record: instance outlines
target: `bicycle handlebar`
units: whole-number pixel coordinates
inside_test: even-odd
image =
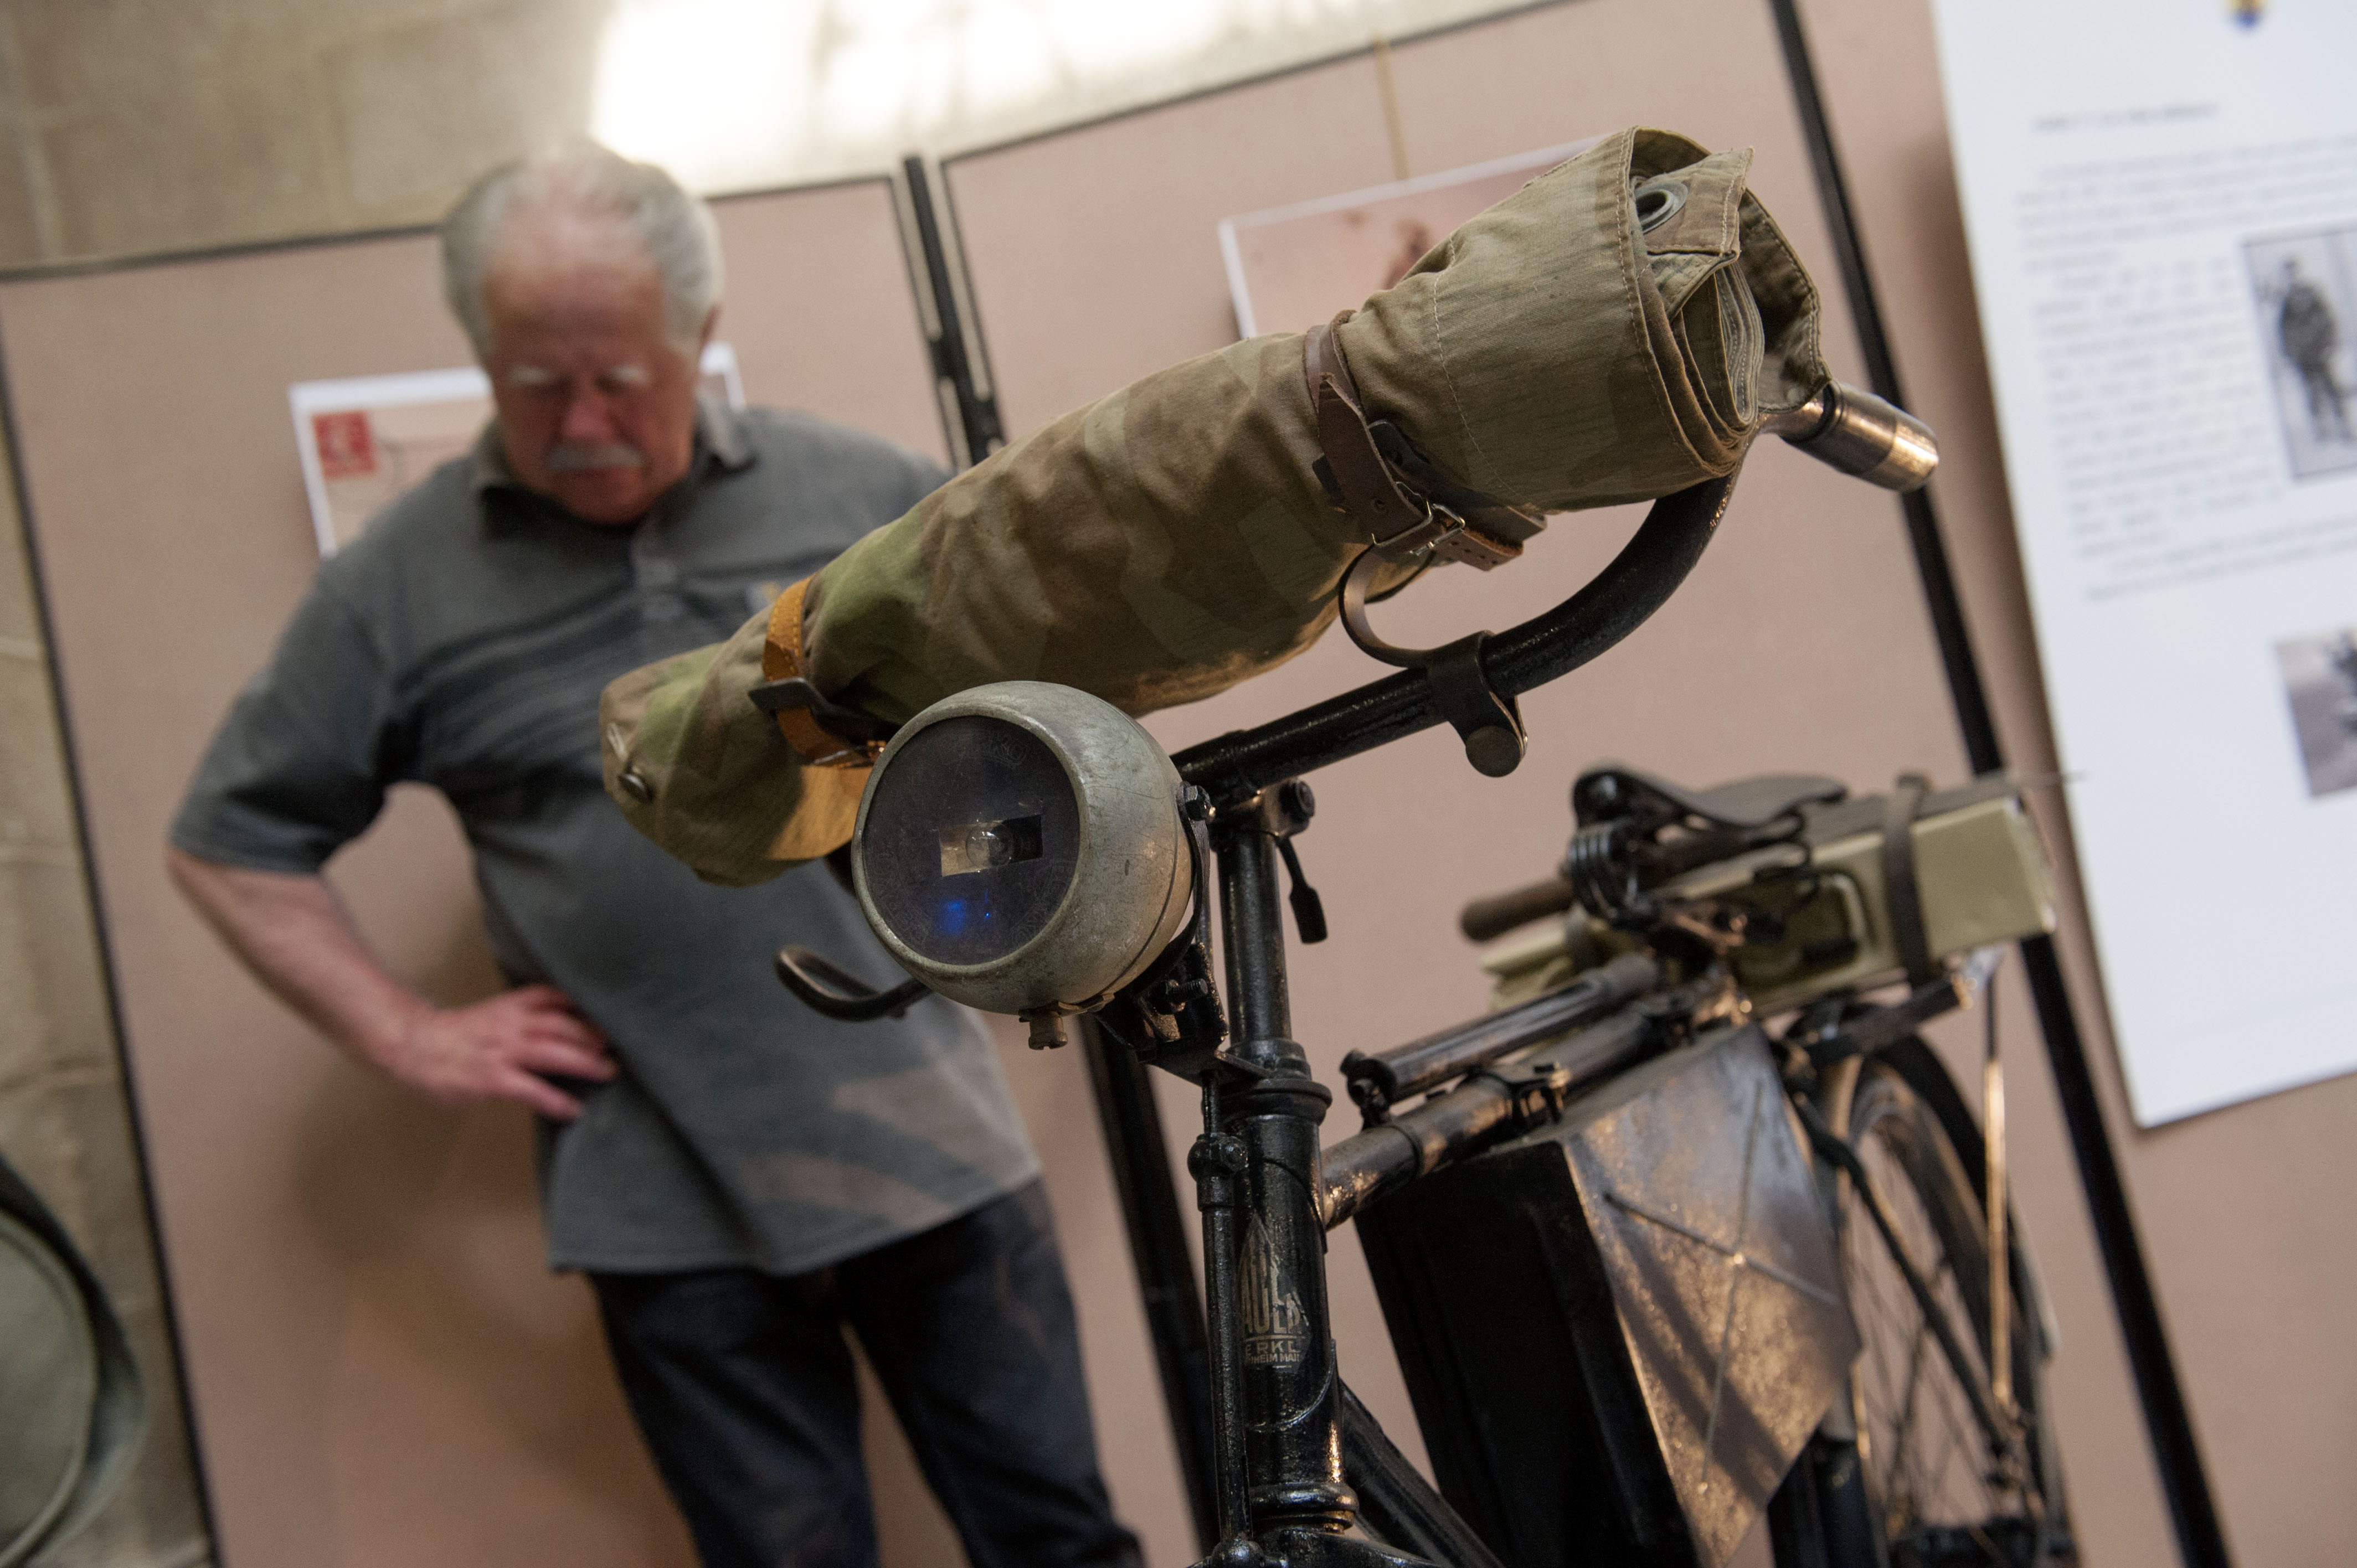
[[[1687,577],[1722,518],[1733,482],[1731,474],[1659,499],[1630,542],[1593,579],[1554,609],[1485,639],[1479,655],[1482,678],[1498,696],[1512,698],[1572,671],[1618,644],[1653,613]],[[1252,729],[1230,733],[1178,753],[1173,759],[1183,779],[1208,790],[1218,803],[1238,801],[1271,784],[1347,758],[1445,722],[1426,670],[1404,671]]]

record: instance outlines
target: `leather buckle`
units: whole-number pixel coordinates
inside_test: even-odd
[[[1441,558],[1486,571],[1516,559],[1523,553],[1523,546],[1518,542],[1498,540],[1467,520],[1460,520],[1460,526],[1434,540],[1434,553]]]
[[[1356,521],[1372,549],[1388,561],[1405,561],[1429,550],[1440,558],[1487,571],[1521,556],[1523,541],[1544,526],[1544,519],[1448,481],[1422,458],[1390,421],[1368,419],[1329,325],[1320,325],[1304,336],[1304,366],[1322,456],[1318,472],[1343,510]]]

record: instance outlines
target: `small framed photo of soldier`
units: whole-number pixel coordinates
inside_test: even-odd
[[[2357,789],[2357,624],[2325,632],[2282,640],[2276,649],[2309,792],[2314,799]]]
[[[2357,226],[2327,231],[2250,241],[2244,246],[2263,350],[2268,367],[2292,474],[2300,479],[2357,469],[2357,348],[2352,348],[2352,330],[2357,328]]]

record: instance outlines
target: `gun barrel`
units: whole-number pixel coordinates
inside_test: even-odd
[[[1560,877],[1552,876],[1544,881],[1469,901],[1460,912],[1460,930],[1471,941],[1483,942],[1545,917],[1568,912],[1577,898],[1573,886]]]
[[[1339,1226],[1384,1190],[1435,1171],[1462,1156],[1525,1113],[1526,1097],[1518,1087],[1495,1078],[1474,1079],[1414,1110],[1320,1151],[1319,1202],[1328,1230]],[[1538,1051],[1521,1066],[1533,1075],[1557,1075],[1550,1087],[1554,1103],[1615,1073],[1652,1050],[1663,1036],[1659,1021],[1640,1006],[1631,1005],[1597,1024]]]
[[[1477,1069],[1519,1048],[1541,1042],[1602,1015],[1651,989],[1660,980],[1660,965],[1649,955],[1623,954],[1557,989],[1526,1002],[1382,1053],[1350,1052],[1340,1067],[1355,1101],[1377,1112]]]

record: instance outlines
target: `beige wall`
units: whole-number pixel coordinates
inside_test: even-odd
[[[78,816],[67,779],[20,520],[12,495],[0,502],[0,1152],[49,1205],[104,1283],[146,1380],[152,1427],[141,1461],[121,1496],[52,1561],[61,1565],[113,1564],[124,1568],[192,1568],[209,1554],[178,1397],[178,1365],[156,1270],[110,1007],[78,839]]]
[[[5,0],[0,6],[0,263],[154,252],[405,224],[435,217],[474,174],[495,161],[592,125],[598,48],[619,0]],[[910,100],[883,125],[874,125],[875,98],[832,129],[782,117],[794,140],[716,148],[683,167],[737,189],[875,172],[914,144],[956,145],[1068,122],[1361,44],[1375,27],[1396,34],[1512,4],[1514,0],[1361,0],[1350,6],[1299,7],[1202,31],[1166,67],[1042,48],[1053,79],[1034,94],[946,91]],[[688,3],[672,7],[679,27],[710,52],[805,50],[815,59],[729,59],[729,80],[751,92],[793,93],[823,73],[844,30],[824,24],[782,37],[744,8]],[[920,49],[978,52],[954,6],[907,25]],[[668,117],[694,131],[700,105],[691,96]],[[857,16],[864,0],[791,7]]]
[[[0,264],[168,250],[413,221],[438,212],[473,170],[586,123],[587,61],[608,0],[435,0],[415,4],[249,0],[8,0],[0,6]],[[0,1144],[90,1254],[126,1324],[150,1391],[151,1433],[139,1469],[116,1502],[55,1559],[61,1563],[191,1565],[210,1557],[126,1101],[50,693],[48,657],[12,491],[0,531]]]

